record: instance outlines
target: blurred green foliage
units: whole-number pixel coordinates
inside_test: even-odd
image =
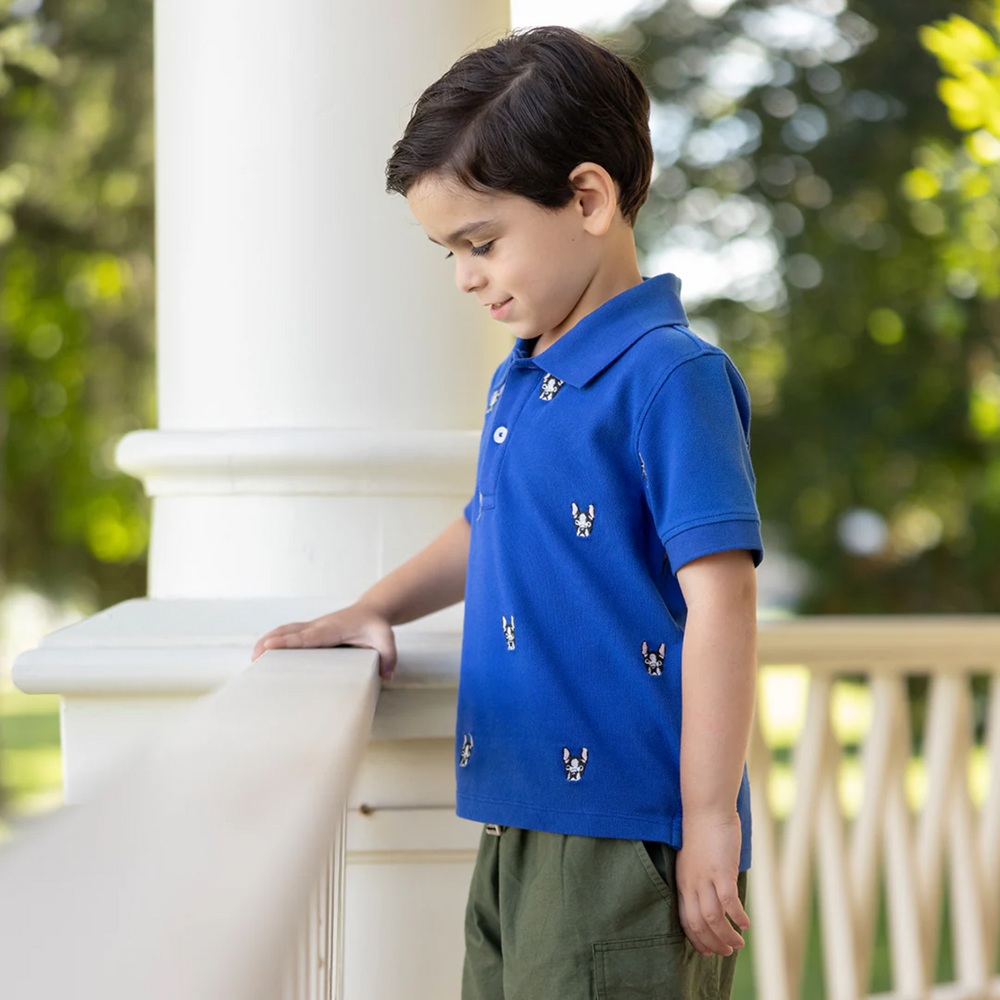
[[[771,541],[799,556],[812,571],[801,612],[983,611],[1000,608],[1000,574],[989,554],[1000,541],[1000,392],[997,240],[997,14],[995,0],[879,0],[672,0],[619,32],[611,43],[634,56],[653,96],[657,172],[636,234],[647,253],[664,243],[698,248],[707,271],[723,262],[739,276],[696,310],[695,328],[713,332],[746,374],[754,402],[753,450],[761,509]],[[129,429],[154,426],[152,0],[0,0],[0,345],[4,398],[3,570],[9,580],[101,607],[144,591],[149,506],[139,483],[113,469],[113,445]]]
[[[654,98],[652,125],[659,167],[636,236],[647,253],[662,242],[699,249],[708,271],[724,260],[748,272],[695,312],[694,329],[713,331],[748,379],[754,406],[752,445],[761,511],[770,539],[800,558],[811,571],[801,613],[967,612],[1000,610],[1000,568],[991,554],[1000,546],[1000,434],[993,430],[999,394],[1000,316],[986,258],[957,269],[914,199],[930,202],[927,174],[914,174],[914,150],[949,150],[957,140],[946,106],[938,97],[939,65],[925,47],[928,26],[958,12],[987,24],[994,4],[909,0],[786,0],[672,0],[610,39],[637,64]],[[966,100],[968,74],[942,90],[952,107]],[[980,230],[972,247],[992,248],[992,237]],[[948,253],[970,253],[966,240],[954,240]],[[969,196],[996,198],[996,186],[988,195],[974,186]],[[764,262],[752,275],[754,255]]]
[[[4,400],[3,461],[2,570],[7,582],[22,584],[58,599],[71,597],[96,609],[145,592],[148,505],[140,483],[114,469],[113,446],[128,430],[155,425],[153,346],[153,204],[152,5],[150,0],[0,0],[0,368]]]
[[[921,29],[920,39],[925,48],[936,56],[942,73],[937,89],[953,124],[961,133],[961,141],[928,141],[920,144],[913,154],[914,167],[904,176],[903,189],[910,201],[913,224],[936,245],[943,280],[963,296],[973,293],[992,299],[1000,295],[1000,81],[1000,0],[994,0],[990,25],[986,28],[958,15]],[[968,416],[975,432],[987,442],[1000,439],[1000,377],[987,357],[974,375]]]

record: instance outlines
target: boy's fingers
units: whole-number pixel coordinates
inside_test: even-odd
[[[728,894],[723,893],[720,898],[724,911],[736,926],[732,933],[737,934],[741,931],[746,931],[750,925],[750,919],[739,897],[738,890],[738,885],[736,881],[728,882]],[[734,948],[739,946],[733,942]],[[746,942],[741,938],[741,944]]]
[[[260,638],[255,645],[251,657],[251,662],[270,649],[327,647],[345,644],[345,640],[350,639],[349,644],[375,649],[380,655],[379,673],[385,679],[391,679],[395,670],[397,655],[394,636],[390,627],[370,629],[352,638],[343,628],[339,628],[321,618],[319,626],[314,622],[294,622],[275,628]]]
[[[734,922],[739,924],[741,917],[747,918],[739,898],[735,880],[726,884],[726,888],[720,894],[712,893],[715,898],[711,901],[718,904],[718,918],[713,926],[714,931],[723,944],[738,950],[745,945],[745,941],[737,928],[730,921],[728,917],[732,916]]]
[[[302,622],[296,622],[283,625],[271,630],[259,639],[254,647],[251,658],[251,662],[258,658],[267,648],[279,648],[284,644],[283,640],[285,636],[306,627],[308,623]]]
[[[730,948],[735,949],[742,944],[742,940],[729,923],[714,886],[710,886],[701,907],[701,915],[705,923],[700,935],[703,942],[710,952],[725,955],[730,954]]]
[[[682,925],[687,924],[684,930],[693,945],[702,955],[719,954],[726,956],[746,944],[737,931],[729,922],[714,886],[710,887],[703,897],[696,897],[696,907],[690,907],[685,910],[683,898],[679,899],[682,918]]]
[[[695,894],[693,906],[685,906],[683,895],[679,897],[679,907],[682,926],[686,935],[693,946],[701,955],[710,954],[713,948],[711,931],[701,913],[700,904]]]
[[[272,638],[278,637],[282,637],[300,632],[308,628],[310,623],[304,622],[295,622],[280,626],[272,630],[263,637],[265,641]]]
[[[749,930],[750,924],[750,919],[736,892],[734,892],[731,902],[726,908],[728,913],[741,931]]]

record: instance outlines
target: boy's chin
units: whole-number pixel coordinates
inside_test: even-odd
[[[504,323],[512,334],[519,339],[526,340],[534,339],[541,335],[541,331],[535,329],[532,324],[524,323],[523,321],[513,320]]]

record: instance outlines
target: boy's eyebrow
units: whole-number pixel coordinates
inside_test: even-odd
[[[497,220],[482,220],[464,225],[451,234],[447,239],[445,243],[454,243],[467,236],[474,235],[480,232],[491,229],[497,225]],[[431,241],[442,245],[432,238],[432,237],[428,236]]]

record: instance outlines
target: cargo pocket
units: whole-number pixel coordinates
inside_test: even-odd
[[[592,947],[597,1000],[664,1000],[679,996],[680,965],[683,961],[685,936],[669,934],[614,941],[596,942]]]

